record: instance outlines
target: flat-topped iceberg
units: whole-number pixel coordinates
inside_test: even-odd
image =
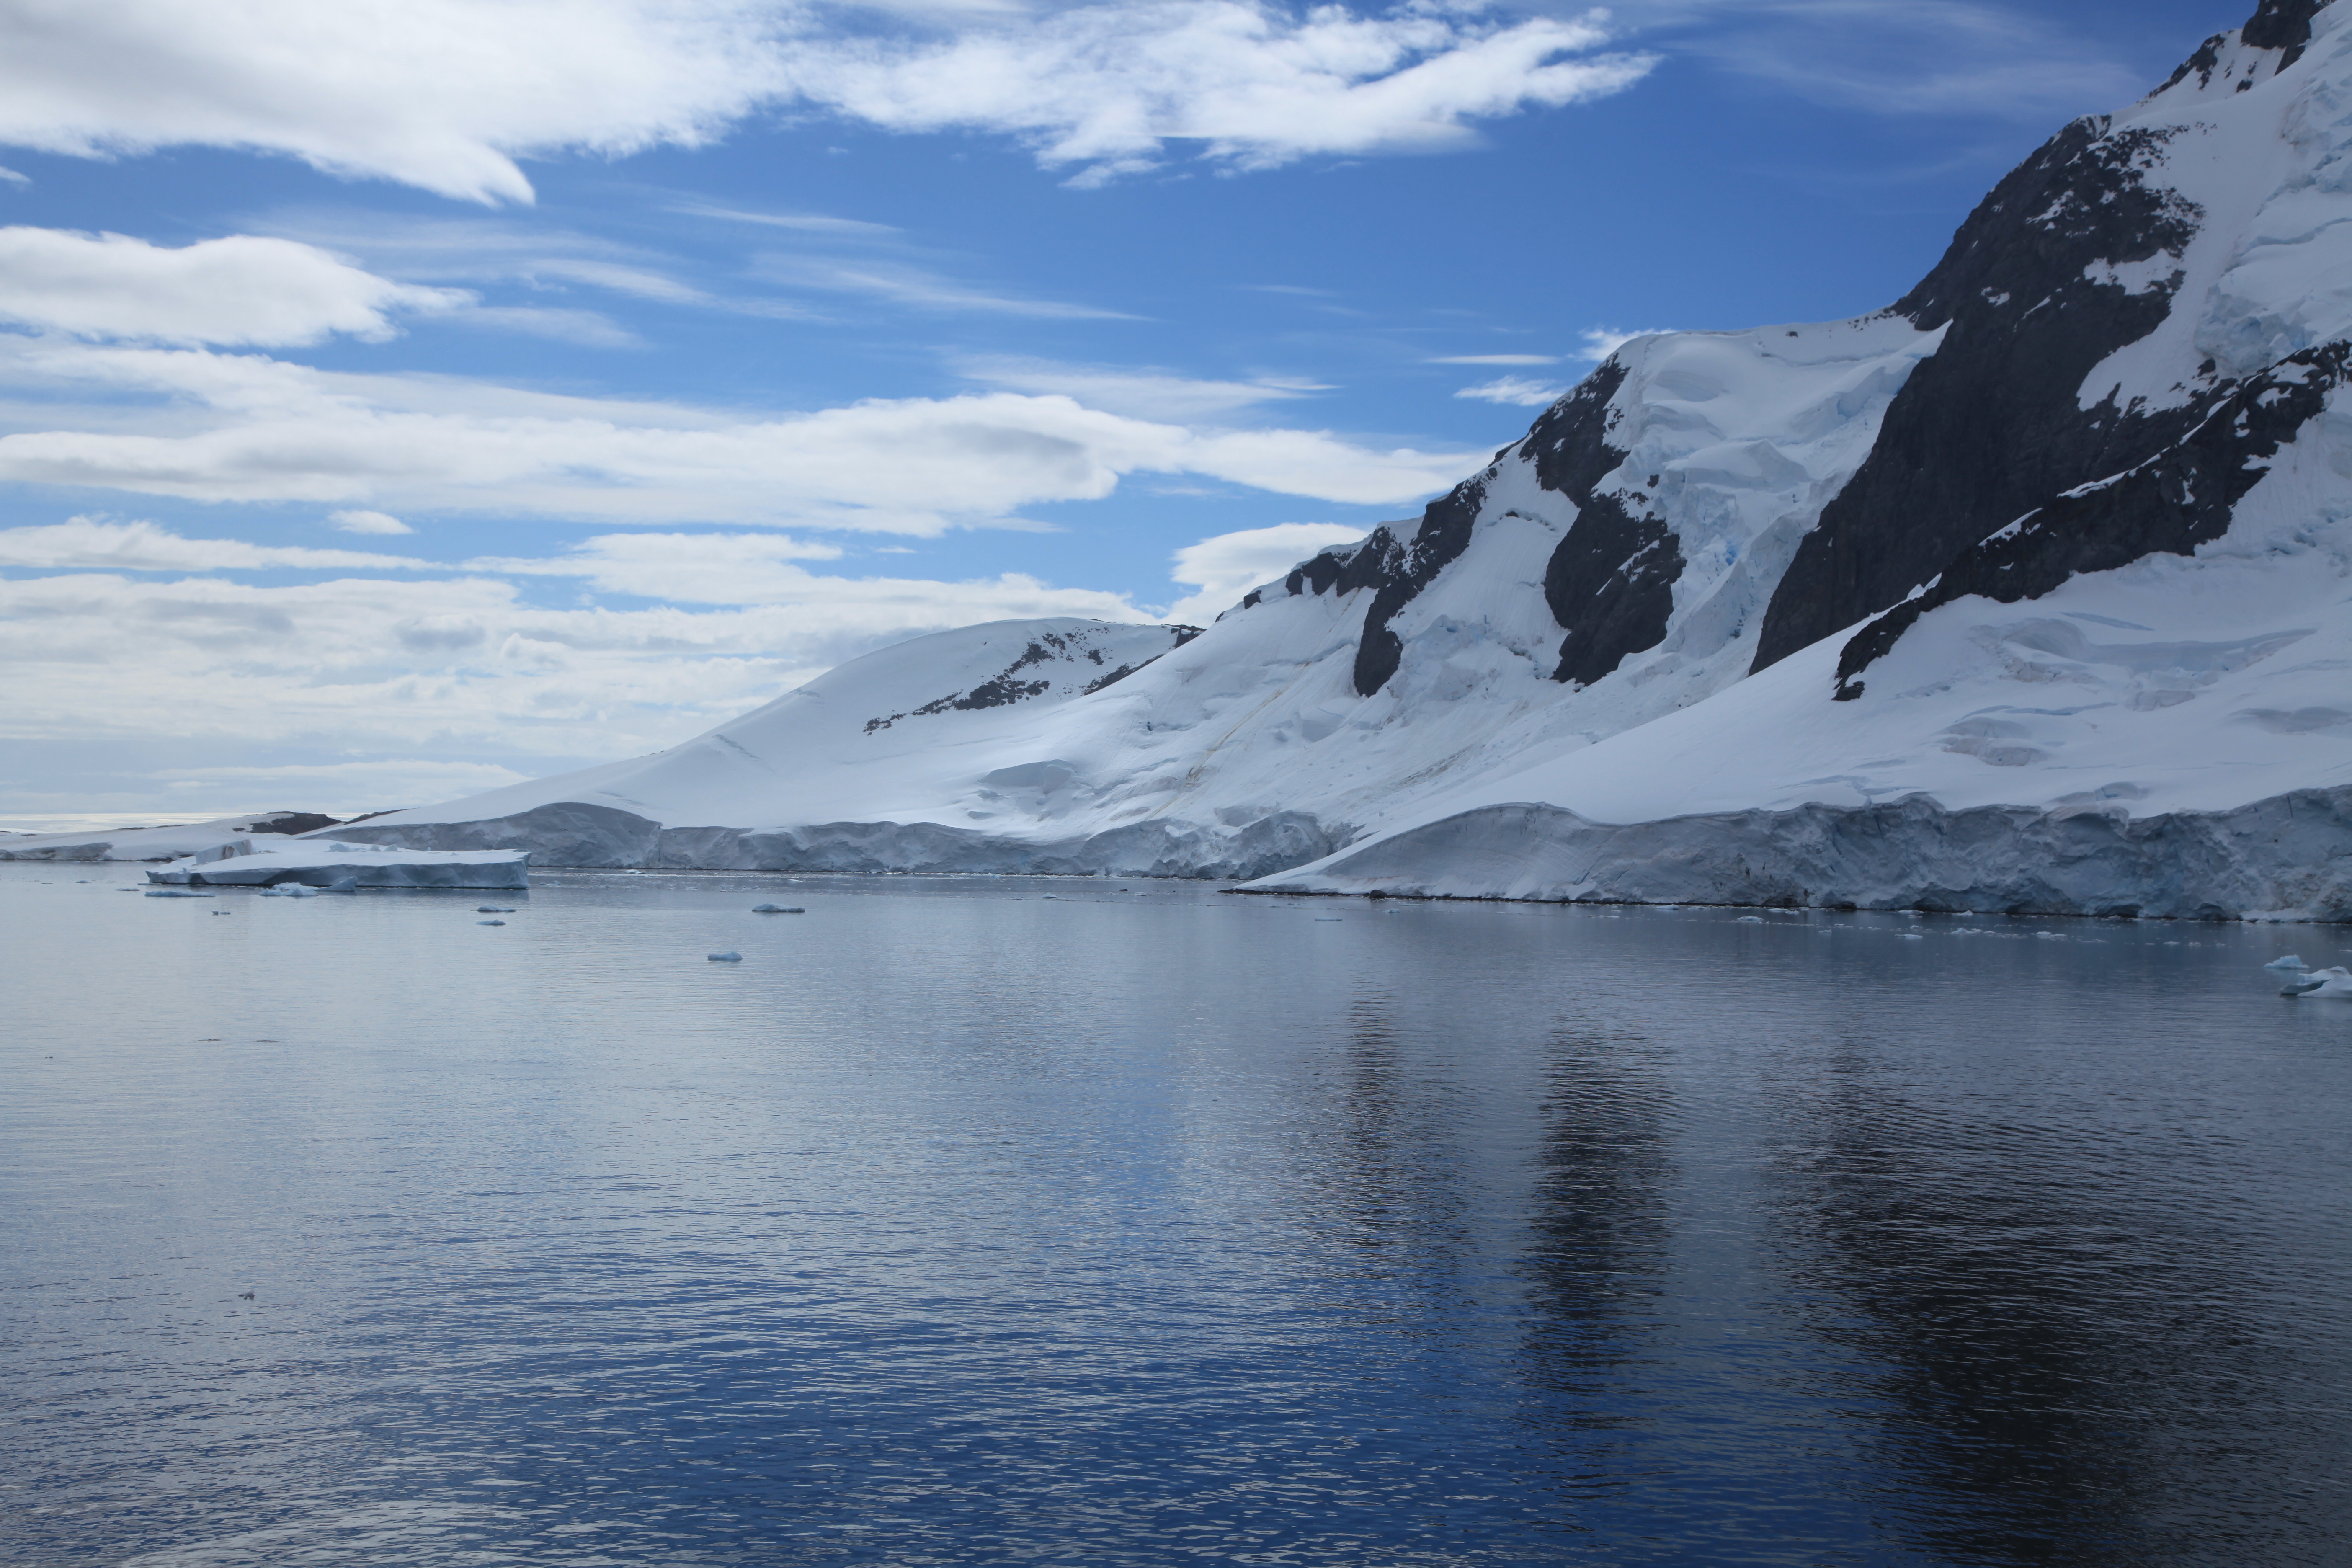
[[[312,887],[419,888],[519,889],[528,888],[528,852],[514,850],[432,851],[335,840],[239,839],[173,861],[147,874],[151,883],[178,886],[245,886],[268,888],[288,883]]]

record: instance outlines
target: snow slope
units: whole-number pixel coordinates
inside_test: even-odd
[[[1927,279],[1887,311],[1852,321],[1636,339],[1416,522],[1390,524],[1254,592],[1202,635],[1066,621],[978,626],[884,649],[674,752],[383,819],[341,834],[430,847],[529,847],[545,863],[1271,876],[1278,888],[1436,893],[2352,916],[2352,7],[2267,0],[2244,28],[2215,38],[2140,105],[2068,126],[1986,197]]]

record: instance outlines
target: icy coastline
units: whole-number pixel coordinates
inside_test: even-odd
[[[2131,816],[2116,805],[2044,809],[1994,805],[1951,811],[1926,795],[1857,808],[1812,803],[1792,809],[1705,813],[1638,823],[1605,824],[1541,802],[1486,805],[1352,846],[1302,814],[1284,814],[1229,836],[1159,822],[1064,841],[1027,842],[929,823],[838,823],[791,829],[670,828],[613,808],[567,802],[499,820],[378,829],[412,851],[528,847],[544,866],[818,873],[1006,874],[1185,878],[1235,881],[1247,893],[2229,920],[2352,922],[2352,786],[2297,791],[2231,810]]]
[[[1234,831],[1157,820],[1067,838],[1027,839],[926,822],[840,822],[790,827],[669,826],[624,810],[581,802],[560,802],[496,819],[450,823],[413,823],[359,829],[349,837],[415,851],[524,850],[543,866],[793,872],[1054,875],[1097,875],[1249,880],[1322,858],[1343,846],[1352,835],[1330,831],[1303,812],[1275,813]]]
[[[1521,803],[1475,808],[1255,882],[1241,891],[1678,905],[1688,904],[2207,920],[2352,921],[2352,787],[2299,791],[2224,812],[2176,812],[2134,819],[2115,807],[2044,811],[1996,805],[1950,812],[1927,795],[1859,808],[1810,805],[1791,810],[1717,813],[1622,825],[1594,822],[1557,806]]]

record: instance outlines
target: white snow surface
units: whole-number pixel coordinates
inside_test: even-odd
[[[834,823],[930,823],[1030,845],[1057,844],[1155,824],[1196,840],[1204,857],[1258,820],[1299,813],[1344,837],[1463,779],[1486,775],[1536,747],[1584,745],[1706,698],[1744,675],[1770,590],[1803,533],[1867,453],[1888,401],[1939,338],[1885,314],[1852,322],[1640,338],[1619,352],[1630,373],[1612,408],[1624,463],[1601,487],[1678,530],[1686,559],[1666,640],[1587,689],[1552,681],[1561,636],[1541,592],[1545,563],[1577,514],[1514,449],[1487,471],[1487,496],[1465,552],[1391,623],[1405,647],[1398,674],[1370,700],[1353,690],[1352,658],[1370,595],[1291,595],[1278,582],[1174,652],[1165,628],[1066,620],[997,623],[916,639],[856,660],[760,710],[668,752],[370,821],[366,836],[502,818],[565,801],[611,807],[667,826],[783,829]],[[1024,670],[1055,676],[1049,690],[999,708],[919,711],[988,679],[1047,633],[1084,649]],[[1148,667],[1089,696],[1087,678],[1150,658]]]
[[[274,886],[287,883],[325,888],[346,883],[367,888],[526,889],[528,853],[512,851],[433,851],[329,839],[249,837],[217,846],[149,871],[148,881],[160,886]]]

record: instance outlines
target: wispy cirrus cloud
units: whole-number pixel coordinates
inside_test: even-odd
[[[2054,8],[1976,0],[1633,0],[1618,8],[1621,26],[1648,44],[1813,101],[1905,119],[1928,115],[2044,122],[2126,103],[2155,85],[2156,55],[2142,62],[2122,58],[2112,44],[2071,32]]]
[[[1453,395],[1457,398],[1476,400],[1511,406],[1545,406],[1565,394],[1566,387],[1528,378],[1505,376],[1490,382],[1459,389]]]
[[[1111,366],[1072,364],[1020,356],[965,356],[953,362],[960,374],[973,381],[1024,393],[1066,395],[1090,406],[1140,418],[1185,422],[1216,417],[1262,405],[1311,396],[1332,388],[1303,378],[1266,377],[1243,381],[1187,377],[1165,372]]]
[[[788,287],[871,298],[893,304],[950,313],[978,313],[1050,320],[1121,321],[1137,319],[1129,313],[1092,304],[1033,298],[976,287],[924,268],[894,261],[868,258],[847,260],[808,256],[769,255],[760,258],[752,268],[756,277]]]

